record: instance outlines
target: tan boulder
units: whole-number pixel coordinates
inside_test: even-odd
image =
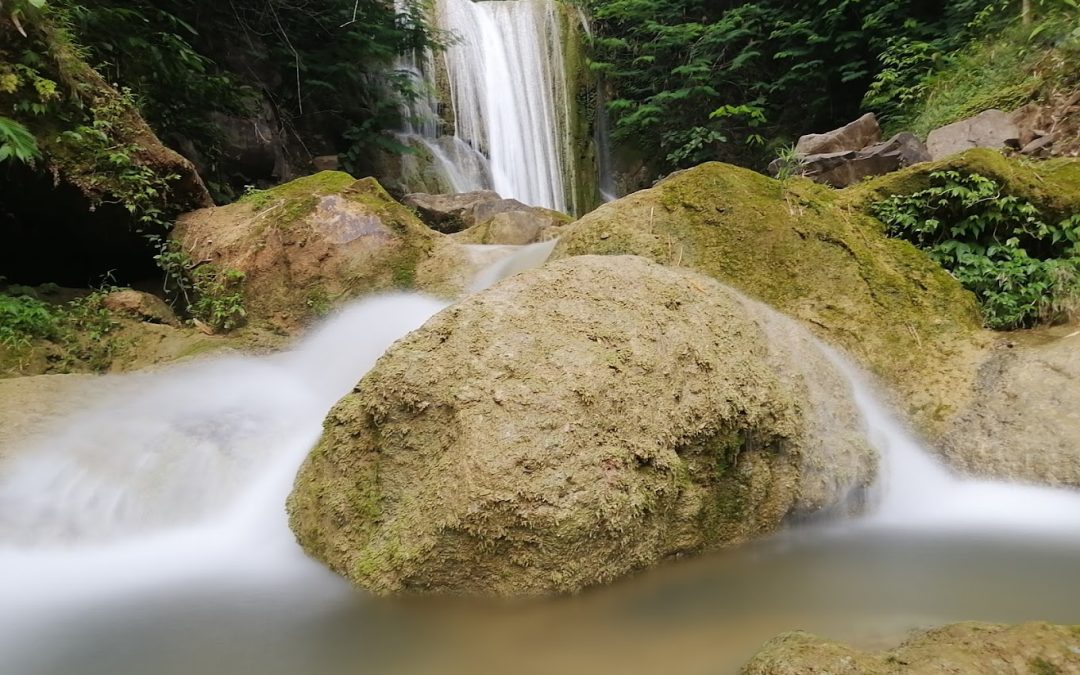
[[[808,335],[790,321],[700,275],[635,258],[586,256],[562,261],[514,276],[445,310],[393,346],[327,417],[322,440],[301,468],[288,503],[291,525],[305,551],[355,583],[378,593],[455,593],[511,596],[571,592],[610,581],[673,556],[741,543],[774,531],[786,518],[843,506],[875,476],[876,456],[867,444],[845,380]]]

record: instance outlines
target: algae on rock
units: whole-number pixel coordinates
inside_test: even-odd
[[[767,642],[759,653],[740,670],[740,675],[805,675],[809,673],[829,673],[837,675],[948,675],[958,673],[1010,675],[1080,674],[1080,626],[1065,626],[1033,622],[1013,626],[968,622],[940,627],[918,634],[898,647],[886,652],[867,652],[801,632],[786,633]]]
[[[337,302],[366,293],[384,290],[418,288],[434,292],[452,291],[448,270],[424,264],[438,247],[451,245],[448,239],[424,226],[411,211],[394,201],[373,178],[355,179],[345,173],[329,171],[298,179],[273,189],[249,195],[233,205],[196,211],[182,216],[171,236],[192,261],[242,273],[244,303],[249,318],[289,332],[325,312]]]
[[[607,204],[563,230],[554,258],[588,254],[631,254],[704,272],[809,325],[820,336],[841,347],[895,388],[922,429],[933,432],[965,402],[959,399],[974,377],[979,331],[979,312],[973,296],[934,262],[910,244],[884,236],[883,226],[860,209],[847,194],[800,179],[778,181],[745,169],[719,163],[710,163],[674,174],[654,187]]]
[[[448,308],[392,347],[327,417],[322,440],[301,468],[288,503],[291,526],[305,550],[357,584],[379,593],[434,592],[513,596],[571,592],[610,581],[671,556],[741,543],[775,530],[786,518],[846,505],[850,494],[870,484],[877,459],[867,444],[845,380],[799,326],[699,274],[659,266],[640,258],[585,256],[524,272]]]

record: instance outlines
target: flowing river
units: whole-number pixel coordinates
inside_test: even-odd
[[[866,646],[891,646],[909,629],[959,620],[1080,622],[1080,494],[1072,491],[961,480],[941,468],[887,412],[853,369],[845,365],[870,438],[883,456],[884,469],[875,508],[864,518],[797,527],[752,546],[671,564],[578,597],[520,604],[376,599],[351,587],[303,555],[287,526],[283,504],[298,466],[318,437],[323,416],[393,342],[443,308],[440,302],[411,294],[364,299],[333,318],[289,352],[267,357],[219,357],[147,374],[100,378],[86,407],[16,448],[0,467],[0,674],[35,675],[440,673],[731,673],[766,639],[784,630],[803,629]],[[551,244],[523,249],[484,272],[478,287],[543,260]]]

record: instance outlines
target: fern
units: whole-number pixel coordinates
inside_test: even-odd
[[[0,116],[0,164],[10,159],[26,164],[33,164],[41,155],[34,137],[25,126],[11,119]]]

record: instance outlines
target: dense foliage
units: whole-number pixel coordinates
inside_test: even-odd
[[[944,171],[931,174],[932,186],[910,195],[897,195],[875,205],[872,212],[887,225],[890,235],[906,239],[927,252],[979,298],[983,308],[986,324],[992,328],[1005,329],[1029,326],[1038,321],[1054,321],[1068,318],[1080,304],[1080,214],[1074,214],[1060,222],[1053,222],[1030,202],[1004,193],[997,182],[981,175]]]
[[[713,158],[753,163],[772,158],[779,146],[804,133],[829,129],[847,122],[868,107],[886,119],[905,115],[925,97],[927,78],[968,41],[1019,20],[1019,3],[1002,0],[958,0],[944,4],[919,0],[759,0],[751,2],[700,0],[587,0],[596,20],[593,68],[603,76],[615,93],[608,107],[615,123],[616,137],[639,145],[644,156],[662,158],[658,170],[679,168]],[[1068,7],[1074,0],[1046,0],[1038,5]]]
[[[145,117],[165,140],[176,147],[193,147],[220,193],[230,192],[224,176],[216,175],[221,142],[220,119],[213,114],[240,115],[257,111],[265,97],[275,120],[296,145],[351,148],[353,156],[363,155],[363,149],[383,141],[382,130],[396,123],[398,94],[408,94],[408,80],[394,75],[391,65],[399,54],[429,45],[434,41],[422,10],[425,3],[413,3],[402,13],[383,0],[237,0],[227,3],[208,3],[197,0],[55,0],[91,61],[106,78],[133,92]]]

